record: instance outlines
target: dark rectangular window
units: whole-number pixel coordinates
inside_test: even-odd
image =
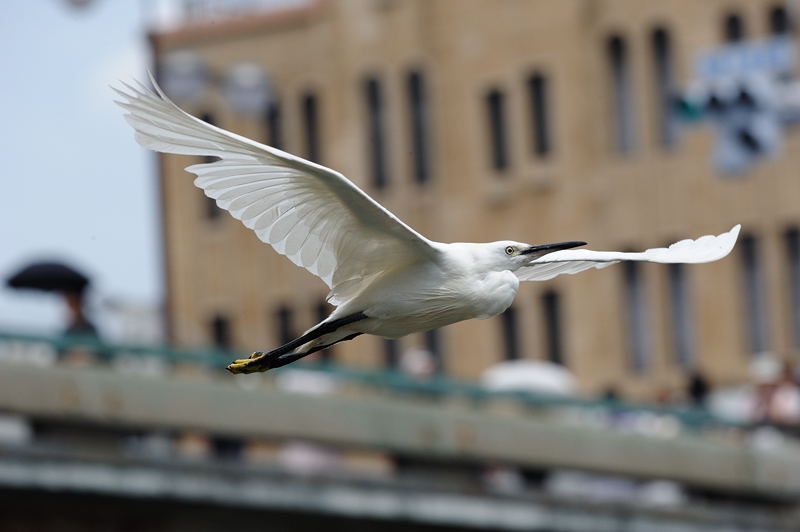
[[[735,43],[744,40],[746,33],[745,25],[741,15],[734,13],[730,13],[725,16],[723,23],[723,37],[725,42],[730,43]]]
[[[400,355],[399,350],[399,341],[396,339],[383,338],[385,368],[388,370],[395,370],[399,369],[399,359]]]
[[[323,299],[317,304],[316,313],[318,323],[324,321],[332,311],[334,308]],[[329,347],[319,351],[318,357],[320,361],[324,363],[329,363],[333,361],[333,347]]]
[[[640,263],[630,261],[623,263],[623,273],[624,279],[627,323],[629,343],[630,361],[630,366],[633,371],[640,373],[647,370],[649,363],[649,343],[648,316],[646,304],[645,287],[642,276]]]
[[[672,108],[672,102],[674,87],[674,71],[672,55],[672,44],[669,32],[663,28],[655,28],[651,34],[651,46],[654,74],[653,78],[655,98],[657,109],[657,116],[658,138],[661,145],[666,148],[674,146],[677,139],[677,125]]]
[[[283,140],[281,108],[280,103],[276,101],[272,101],[267,107],[264,113],[265,144],[278,149],[283,149]]]
[[[515,360],[521,357],[519,336],[516,311],[515,307],[510,307],[500,315],[502,328],[502,339],[504,346],[504,356],[505,360]]]
[[[223,211],[217,205],[214,199],[204,195],[205,214],[208,219],[217,219]],[[217,125],[213,114],[209,112],[206,112],[200,115],[200,119],[212,125]],[[201,161],[206,164],[212,163],[219,160],[219,157],[213,156],[204,156]]]
[[[410,71],[407,80],[407,92],[409,111],[411,142],[410,142],[413,160],[413,175],[416,182],[425,184],[430,178],[430,167],[429,152],[430,140],[428,131],[429,127],[428,101],[424,76],[421,71]]]
[[[275,331],[279,344],[283,345],[295,339],[293,319],[293,314],[291,309],[285,305],[281,305],[275,313]]]
[[[222,436],[215,436],[210,439],[211,449],[215,459],[228,462],[236,462],[242,459],[243,452],[245,445],[245,441],[239,438]]]
[[[205,122],[212,125],[216,125],[216,122],[214,117],[212,113],[208,112],[205,112],[200,115],[200,119]]]
[[[791,28],[789,15],[785,6],[780,5],[772,7],[769,11],[768,20],[770,34],[774,36],[781,36],[790,33]]]
[[[686,274],[686,269],[684,264],[667,264],[669,294],[670,316],[675,358],[678,365],[682,368],[688,370],[694,368],[694,344],[693,315],[691,305],[691,299],[688,280]]]
[[[743,286],[746,321],[746,328],[750,348],[752,353],[759,353],[769,349],[765,294],[763,288],[762,272],[759,255],[757,239],[751,235],[745,235],[741,237],[739,247],[742,264]]]
[[[211,321],[210,325],[211,339],[214,346],[224,349],[229,349],[232,344],[232,338],[230,324],[228,318],[222,315],[216,315]]]
[[[368,78],[364,84],[364,92],[367,116],[367,144],[369,148],[369,165],[373,186],[379,189],[384,188],[388,183],[386,125],[386,115],[382,87],[379,81],[375,78]]]
[[[301,111],[304,128],[305,157],[314,162],[321,163],[321,151],[318,97],[312,93],[306,93],[302,98]]]
[[[435,373],[440,374],[444,372],[444,359],[442,346],[441,333],[441,329],[434,329],[425,332],[424,334],[426,350],[430,353]]]
[[[218,206],[215,199],[209,197],[204,195],[205,214],[208,219],[217,219],[223,211]]]
[[[796,228],[791,228],[785,234],[785,241],[788,271],[789,299],[791,327],[793,344],[796,347],[800,347],[800,231]]]
[[[544,319],[547,358],[554,363],[564,365],[562,342],[561,309],[560,297],[558,293],[550,289],[542,295],[541,302]]]
[[[490,139],[491,161],[492,167],[497,170],[505,170],[509,165],[509,152],[507,138],[505,111],[505,97],[503,93],[497,89],[493,89],[487,95],[485,99]]]
[[[614,129],[614,142],[616,151],[622,154],[629,154],[634,151],[636,142],[635,119],[634,120],[632,78],[630,71],[628,53],[626,42],[622,37],[614,35],[607,40],[607,49],[611,80],[612,112],[612,121]]]
[[[546,77],[540,73],[535,73],[529,77],[527,84],[529,100],[532,143],[532,149],[534,154],[542,158],[551,152],[551,144],[549,110],[549,94],[548,81]]]

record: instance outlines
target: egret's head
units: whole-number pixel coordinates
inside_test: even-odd
[[[577,241],[562,242],[553,244],[533,245],[512,241],[500,241],[489,244],[492,257],[491,262],[495,264],[500,270],[507,270],[514,271],[522,267],[527,265],[532,261],[549,253],[560,250],[572,248],[585,245],[585,242]]]

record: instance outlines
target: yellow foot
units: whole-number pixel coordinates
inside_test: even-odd
[[[263,352],[253,352],[248,358],[236,360],[227,366],[227,370],[234,374],[262,372],[266,371],[271,368],[269,361]]]

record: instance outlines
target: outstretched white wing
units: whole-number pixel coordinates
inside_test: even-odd
[[[228,211],[278,252],[322,279],[331,289],[331,302],[339,305],[367,278],[395,266],[434,258],[438,252],[427,239],[413,230],[371,198],[341,174],[325,167],[208,124],[186,113],[165,96],[151,76],[155,92],[141,85],[137,88],[126,85],[126,91],[113,89],[127,101],[116,102],[129,112],[124,116],[136,131],[136,139],[142,146],[161,152],[190,155],[217,156],[219,161],[189,166],[187,170],[197,175],[194,183],[217,202],[218,206]]]
[[[543,256],[533,261],[528,265],[516,271],[518,278],[524,281],[538,281],[547,280],[562,274],[573,274],[591,268],[603,268],[621,261],[641,261],[661,263],[699,263],[715,261],[728,255],[734,246],[740,230],[740,224],[728,231],[717,236],[709,235],[703,236],[695,240],[688,239],[677,242],[666,248],[655,248],[640,252],[595,251],[582,249],[573,249],[557,251]]]

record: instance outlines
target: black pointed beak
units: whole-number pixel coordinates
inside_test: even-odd
[[[586,242],[580,241],[570,241],[566,242],[555,243],[531,246],[521,251],[520,254],[529,255],[533,255],[533,258],[537,258],[554,251],[573,248],[586,245]]]

